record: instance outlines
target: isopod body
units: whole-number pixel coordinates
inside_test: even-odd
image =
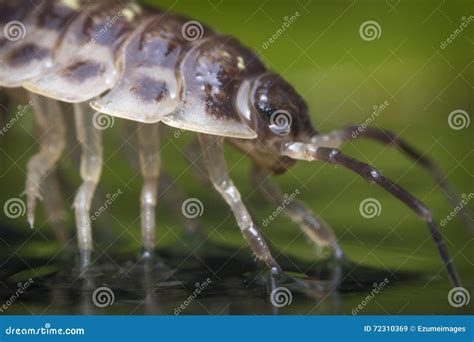
[[[0,33],[0,86],[7,88],[22,87],[30,93],[41,138],[40,151],[28,162],[26,188],[29,223],[33,225],[36,199],[40,196],[40,187],[63,153],[66,133],[59,102],[73,103],[77,137],[82,147],[81,168],[82,182],[74,201],[79,247],[86,261],[93,247],[90,214],[91,203],[101,172],[103,155],[101,133],[92,120],[95,111],[133,121],[137,124],[140,168],[144,181],[141,198],[141,226],[145,255],[151,255],[155,247],[155,210],[160,169],[158,125],[163,124],[197,133],[210,180],[231,208],[241,232],[257,258],[276,271],[280,269],[258,228],[254,223],[228,173],[222,146],[224,139],[249,156],[253,161],[252,179],[267,198],[280,204],[284,197],[283,192],[268,179],[268,175],[282,173],[298,160],[320,161],[344,167],[386,190],[403,202],[427,223],[453,284],[459,287],[460,281],[430,212],[423,203],[371,166],[345,155],[337,148],[350,139],[367,138],[395,146],[428,170],[456,204],[456,198],[433,163],[395,135],[383,130],[351,126],[325,134],[318,133],[312,126],[304,100],[288,82],[267,68],[257,55],[234,38],[219,34],[196,21],[129,1],[47,0],[27,0],[13,1],[1,0],[0,25],[5,28]],[[331,229],[300,201],[292,201],[283,210],[315,244],[332,247],[335,257],[343,259],[344,255]]]

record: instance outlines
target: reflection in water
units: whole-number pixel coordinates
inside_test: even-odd
[[[250,255],[225,248],[212,245],[202,248],[204,252],[188,254],[171,250],[161,251],[155,259],[134,259],[103,254],[95,258],[90,267],[80,267],[81,263],[67,258],[51,260],[31,259],[25,263],[16,256],[9,257],[1,271],[4,287],[0,289],[0,299],[8,298],[19,277],[34,274],[35,284],[12,305],[7,314],[107,314],[185,315],[274,314],[341,314],[341,293],[355,293],[370,290],[372,283],[387,276],[387,272],[360,267],[355,269],[352,264],[336,265],[331,261],[309,264],[282,255],[278,261],[287,272],[283,274],[258,267]]]

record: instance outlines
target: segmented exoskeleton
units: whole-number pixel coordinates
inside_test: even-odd
[[[371,166],[343,154],[337,148],[348,140],[362,137],[393,145],[431,173],[454,204],[457,199],[434,164],[392,133],[377,129],[352,126],[326,134],[319,134],[310,123],[305,102],[287,82],[267,68],[256,55],[233,38],[217,34],[199,23],[180,16],[139,5],[129,1],[37,0],[2,1],[0,11],[0,25],[5,28],[0,32],[0,85],[4,87],[23,87],[30,93],[41,138],[40,151],[28,162],[26,186],[28,220],[33,226],[35,206],[40,187],[59,159],[65,146],[65,131],[59,101],[74,103],[76,132],[82,148],[81,169],[82,184],[74,201],[80,251],[86,259],[92,249],[90,206],[101,172],[103,154],[100,131],[92,125],[95,111],[138,122],[140,168],[144,181],[141,199],[141,221],[143,246],[149,255],[155,247],[155,210],[158,180],[160,172],[158,123],[197,132],[210,180],[232,209],[243,235],[256,256],[273,269],[280,269],[258,229],[254,223],[228,173],[222,147],[224,138],[253,160],[252,179],[266,197],[278,204],[283,201],[283,192],[266,176],[282,173],[298,160],[321,161],[342,166],[358,174],[369,182],[380,186],[403,202],[427,223],[453,284],[459,287],[460,281],[430,212],[425,205]],[[332,247],[337,258],[342,259],[344,255],[330,227],[315,217],[311,210],[298,201],[292,201],[283,210],[318,245]]]

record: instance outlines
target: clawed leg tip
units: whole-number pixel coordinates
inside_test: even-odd
[[[34,225],[35,217],[35,213],[36,205],[34,197],[32,200],[30,199],[27,200],[27,221],[31,229],[33,229]]]
[[[148,251],[143,251],[142,254],[142,258],[145,259],[152,259],[153,257],[153,253]]]
[[[79,262],[81,270],[82,269],[88,268],[91,264],[92,260],[92,250],[90,249],[80,249],[79,258]]]
[[[142,259],[146,260],[150,260],[154,258],[155,254],[153,249],[142,247],[141,250],[140,254]]]
[[[274,266],[270,268],[271,275],[274,276],[280,276],[282,273],[283,272],[280,266]]]

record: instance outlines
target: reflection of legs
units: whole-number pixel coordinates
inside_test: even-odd
[[[417,163],[419,165],[424,168],[430,173],[451,203],[453,207],[457,207],[461,201],[459,197],[452,188],[441,171],[430,158],[426,157],[405,141],[392,132],[386,130],[375,128],[356,126],[351,126],[325,134],[315,136],[312,142],[321,147],[327,147],[338,148],[344,143],[351,140],[359,138],[367,138],[385,144],[394,146]],[[464,209],[460,211],[461,217],[467,227],[472,226],[472,220]]]
[[[267,245],[251,218],[249,213],[242,201],[239,191],[234,185],[228,174],[227,166],[223,152],[223,141],[222,137],[213,136],[209,135],[199,134],[199,138],[203,151],[204,157],[211,181],[216,189],[222,196],[230,206],[234,214],[236,220],[241,231],[254,253],[256,257],[264,261],[268,267],[281,269],[273,258]]]
[[[79,247],[83,256],[87,260],[93,247],[92,241],[90,209],[96,187],[100,177],[103,161],[102,156],[103,152],[101,131],[94,127],[93,122],[93,112],[88,103],[74,104],[76,131],[77,138],[81,146],[81,159],[80,172],[83,182],[78,191],[74,200],[74,204],[78,234]]]
[[[144,180],[141,196],[141,230],[142,240],[145,256],[151,256],[155,246],[155,210],[157,199],[158,178],[160,170],[159,143],[158,124],[150,124],[138,123],[139,158],[140,170]]]
[[[440,255],[444,263],[451,281],[454,286],[460,286],[460,281],[458,275],[450,258],[442,236],[433,220],[430,210],[421,202],[409,193],[389,179],[381,175],[379,171],[369,165],[345,155],[337,149],[320,147],[314,144],[292,143],[287,146],[283,154],[291,157],[297,159],[312,161],[314,160],[323,161],[337,165],[340,165],[356,173],[369,182],[380,186],[404,203],[427,223],[432,237],[438,249]]]
[[[65,145],[65,127],[59,104],[57,101],[41,97],[35,94],[29,93],[30,98],[33,104],[33,109],[38,135],[40,150],[28,161],[27,168],[26,190],[27,200],[27,216],[29,224],[33,227],[36,204],[36,199],[40,197],[41,184],[45,178],[53,169],[61,155]]]
[[[296,200],[294,200],[285,205],[284,211],[287,216],[297,224],[301,229],[316,245],[323,246],[330,246],[333,248],[335,257],[339,259],[344,257],[343,251],[338,244],[331,228],[324,222],[316,218],[311,210],[302,203]],[[276,206],[280,206],[285,199],[285,196],[277,185],[269,180],[268,177],[263,170],[254,165],[252,169],[251,179],[255,187],[269,200],[273,202]]]

